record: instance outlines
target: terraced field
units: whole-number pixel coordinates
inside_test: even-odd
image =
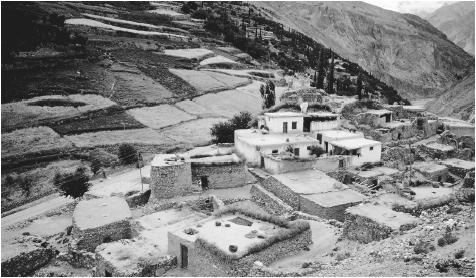
[[[200,93],[204,93],[221,91],[231,89],[249,84],[250,80],[246,78],[237,77],[215,72],[209,71],[202,71],[179,69],[169,69],[170,72],[175,75],[182,79],[188,83],[193,87]]]
[[[196,116],[191,115],[173,106],[169,105],[159,105],[161,106],[140,108],[128,110],[127,113],[146,126],[152,128],[156,129],[160,129],[169,126],[178,124],[178,123],[196,119]]]

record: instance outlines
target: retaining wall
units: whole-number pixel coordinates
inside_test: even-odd
[[[293,208],[282,201],[282,200],[275,196],[270,192],[259,185],[255,184],[251,188],[250,192],[252,196],[252,200],[260,205],[266,209],[270,214],[281,215],[293,212]]]
[[[245,184],[251,180],[252,178],[246,169],[245,165],[241,163],[214,163],[210,164],[206,163],[196,163],[192,162],[191,168],[192,182],[197,187],[202,176],[207,176],[209,184],[208,185],[210,189],[217,188],[228,188],[237,187]]]
[[[184,162],[177,165],[162,166],[164,167],[155,166],[151,166],[151,172],[150,177],[151,181],[150,185],[151,193],[151,200],[158,200],[166,198],[170,198],[189,194],[193,192],[192,179],[191,166],[190,162]]]

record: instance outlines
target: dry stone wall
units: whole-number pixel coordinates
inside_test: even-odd
[[[260,185],[254,184],[251,188],[250,192],[252,196],[252,200],[257,203],[261,206],[265,208],[270,214],[281,215],[293,212],[293,208],[285,203],[277,197],[273,195],[273,194],[262,187]]]
[[[301,211],[308,214],[315,215],[327,219],[334,219],[343,222],[345,218],[345,210],[349,207],[359,204],[360,202],[349,203],[330,207],[323,207],[311,200],[307,199],[305,195],[300,195],[300,205]]]
[[[74,248],[90,251],[88,252],[94,252],[95,248],[102,243],[131,238],[131,228],[130,223],[128,219],[126,219],[96,228],[81,230],[73,223],[72,235],[74,239],[72,242],[73,249]]]
[[[262,187],[274,194],[274,195],[282,200],[287,204],[293,208],[295,210],[300,210],[299,204],[300,202],[299,198],[300,200],[299,194],[296,193],[273,177],[268,177],[261,182]]]
[[[203,176],[207,177],[209,183],[208,185],[210,189],[217,188],[228,188],[237,187],[245,184],[255,179],[248,173],[244,164],[240,163],[215,163],[211,164],[197,163],[192,163],[191,171],[192,175],[192,183],[197,186]]]
[[[23,252],[2,262],[1,265],[1,276],[3,277],[22,276],[26,276],[30,274],[34,271],[49,263],[51,259],[55,258],[55,252],[52,248],[37,247],[27,252]]]
[[[151,181],[150,185],[151,191],[151,200],[157,200],[179,196],[187,195],[193,192],[192,179],[191,166],[190,162],[184,162],[177,165],[170,165],[161,167],[159,166],[151,166]]]

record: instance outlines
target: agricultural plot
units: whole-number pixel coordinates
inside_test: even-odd
[[[2,148],[1,153],[2,160],[21,159],[31,157],[55,154],[72,149],[73,145],[68,141],[62,138],[50,128],[46,127],[37,127],[33,128],[20,129],[9,133],[2,133],[2,140],[1,144]]]
[[[15,205],[36,197],[42,196],[54,192],[56,189],[53,184],[53,179],[57,171],[68,172],[73,172],[78,167],[85,163],[80,160],[62,160],[48,163],[44,166],[35,168],[21,173],[10,173],[2,175],[2,180],[1,184],[2,196],[1,203],[2,211],[12,208]],[[22,180],[20,176],[28,177],[31,181],[31,187],[29,192],[21,188],[22,186]]]
[[[86,94],[82,95],[75,95],[64,96],[58,95],[42,96],[19,102],[4,104],[2,106],[2,129],[7,129],[14,128],[18,126],[33,126],[38,125],[44,122],[50,122],[57,119],[61,119],[70,118],[88,112],[104,109],[116,105],[114,102],[99,95]]]
[[[65,20],[65,24],[72,25],[77,25],[103,29],[132,34],[137,35],[152,37],[164,38],[172,40],[185,41],[189,39],[189,36],[180,35],[168,33],[151,31],[145,31],[119,27],[112,25],[103,23],[99,21],[90,19],[82,18],[73,18]]]
[[[207,58],[203,60],[199,63],[201,68],[202,67],[212,67],[217,68],[215,67],[226,68],[238,68],[242,66],[241,64],[223,56],[219,55],[213,57]]]
[[[130,69],[124,66],[117,66],[112,70],[116,80],[114,90],[111,94],[111,99],[115,100],[119,104],[125,107],[151,105],[163,103],[174,97],[174,94],[158,82],[148,76],[141,73],[140,71],[134,72]]]
[[[197,90],[200,93],[205,93],[221,91],[231,89],[249,84],[250,80],[246,78],[237,77],[215,72],[209,71],[201,71],[178,69],[169,69],[169,71],[184,80]]]
[[[248,69],[244,70],[226,69],[206,69],[206,71],[210,71],[229,75],[239,77],[245,77],[254,79],[261,80],[264,78],[276,78],[276,74],[274,72],[265,70]]]
[[[176,103],[175,106],[176,106],[188,113],[194,115],[204,118],[205,117],[216,117],[220,115],[216,114],[207,107],[190,100],[186,100]]]
[[[208,145],[212,138],[210,132],[210,128],[216,123],[227,120],[224,118],[208,118],[204,119],[199,119],[190,121],[170,128],[166,128],[165,130],[161,131],[161,134],[173,139],[177,141],[191,144],[195,146],[199,146]]]
[[[77,119],[69,120],[59,124],[51,125],[52,128],[57,132],[62,135],[78,134],[80,133],[100,131],[108,130],[129,129],[136,129],[146,127],[122,110],[117,112],[107,113],[103,115],[92,115],[92,117]]]
[[[165,55],[176,57],[192,60],[201,60],[205,58],[213,56],[214,54],[212,50],[201,48],[193,48],[189,49],[165,49],[164,52]]]
[[[255,81],[252,84],[232,90],[223,91],[215,94],[208,94],[195,98],[193,101],[203,107],[216,114],[230,118],[234,115],[240,112],[245,111],[255,114],[259,113],[261,110],[262,100],[259,91],[260,82]]]
[[[148,12],[164,16],[167,16],[175,20],[181,20],[188,19],[190,16],[172,10],[166,9],[154,9],[156,10],[152,10],[148,11]]]
[[[149,128],[143,128],[141,129],[118,130],[112,131],[104,131],[89,133],[85,133],[69,136],[65,136],[66,139],[74,143],[78,147],[92,147],[113,145],[117,145],[127,143],[141,145],[150,145],[163,146],[164,148],[173,146],[179,144],[175,140],[166,136],[162,133]]]
[[[169,105],[159,105],[161,106],[140,108],[128,110],[127,113],[132,116],[138,121],[148,127],[156,129],[159,129],[186,121],[196,119],[196,116],[191,115],[173,106]]]

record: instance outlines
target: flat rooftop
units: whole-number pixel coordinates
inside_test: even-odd
[[[81,230],[90,229],[99,227],[116,222],[130,219],[132,217],[130,209],[127,203],[124,199],[117,197],[108,197],[106,198],[102,198],[80,201],[75,208],[73,215],[73,224],[77,226]]]
[[[304,117],[308,116],[313,117],[337,117],[340,115],[330,112],[310,112],[306,113],[298,112],[286,111],[281,112],[265,113],[264,114],[264,115],[272,118],[289,117]]]
[[[145,267],[144,262],[153,262],[158,263],[162,258],[169,256],[155,244],[141,240],[122,239],[121,240],[103,244],[97,247],[96,252],[102,256],[107,263],[111,265],[116,269],[117,269],[123,274],[130,274],[124,276],[134,276]]]
[[[259,146],[279,146],[287,144],[318,144],[317,140],[311,137],[305,135],[299,134],[263,134],[258,130],[246,129],[244,130],[236,130],[235,133],[240,139],[250,145]]]
[[[365,178],[375,177],[385,175],[390,176],[399,173],[400,171],[396,169],[387,167],[377,167],[367,170],[363,170],[359,171],[355,170],[349,170],[350,172],[359,176]]]
[[[350,132],[345,130],[324,130],[319,132],[323,137],[325,136],[333,139],[334,140],[346,139],[355,138],[363,138],[364,136],[363,134],[359,132],[359,133]]]
[[[399,121],[393,121],[391,122],[386,123],[388,122],[382,124],[383,127],[390,128],[395,128],[403,126],[411,126],[411,123],[407,121],[403,122]]]
[[[402,106],[403,109],[408,111],[415,112],[424,112],[426,110],[424,106],[418,105],[411,105],[409,106]]]
[[[215,219],[201,222],[200,225],[190,226],[197,232],[199,232],[192,235],[185,233],[185,229],[180,229],[173,234],[192,242],[199,238],[209,243],[214,245],[223,252],[227,254],[234,254],[240,257],[242,257],[248,254],[250,248],[265,241],[269,237],[273,236],[286,229],[272,223],[252,218],[239,213],[224,215]],[[229,251],[229,245],[236,245],[238,248],[237,252],[233,253]],[[215,226],[217,221],[221,222],[221,226]],[[261,235],[265,238],[258,238],[257,235]],[[247,221],[251,226],[245,225]],[[229,227],[224,226],[229,223]]]
[[[475,169],[475,163],[476,162],[472,161],[463,160],[455,158],[451,158],[449,159],[448,159],[441,161],[442,164],[447,166],[449,167],[453,167],[466,169],[468,170]]]
[[[450,198],[454,192],[455,191],[451,188],[443,187],[434,188],[431,186],[419,186],[415,187],[411,187],[411,190],[415,193],[413,201],[423,200],[427,200],[445,198]]]
[[[204,157],[196,158],[192,158],[191,157],[190,162],[194,163],[209,164],[226,162],[229,163],[237,163],[241,162],[241,160],[236,154],[232,153],[233,154],[225,155],[220,155]]]
[[[426,147],[432,149],[438,150],[446,152],[447,151],[453,151],[454,149],[454,147],[452,146],[442,144],[435,142],[431,142],[433,143],[426,144]]]
[[[434,173],[443,171],[447,171],[447,167],[433,162],[416,162],[413,164],[413,168],[423,173]]]
[[[380,115],[392,114],[393,112],[389,110],[383,109],[376,110],[372,109],[373,110],[366,110],[368,111],[361,113],[364,114],[372,114],[382,116]]]
[[[358,149],[363,147],[370,146],[381,145],[381,142],[364,138],[355,138],[351,139],[337,140],[334,141],[328,142],[334,146],[340,147],[349,150]]]
[[[362,202],[366,197],[358,192],[354,190],[350,189],[345,189],[341,191],[336,191],[317,194],[301,195],[301,197],[305,198],[319,205],[319,206],[328,208],[345,204]]]
[[[184,161],[183,157],[181,157],[175,154],[157,154],[154,158],[151,163],[151,166],[156,167],[162,167],[178,165],[184,164],[185,161]]]
[[[389,227],[394,230],[399,230],[402,225],[413,224],[420,222],[419,219],[409,214],[400,212],[393,211],[392,209],[387,206],[383,205],[376,205],[368,203],[369,204],[362,204],[348,208],[346,211],[351,214],[363,217],[370,219],[375,222],[385,226]]]
[[[323,172],[318,170],[310,169],[312,170],[307,170],[295,172],[281,173],[283,174],[273,175],[273,177],[296,193],[299,194],[314,194],[339,191],[350,188],[348,186],[341,183],[335,179],[327,175]]]

